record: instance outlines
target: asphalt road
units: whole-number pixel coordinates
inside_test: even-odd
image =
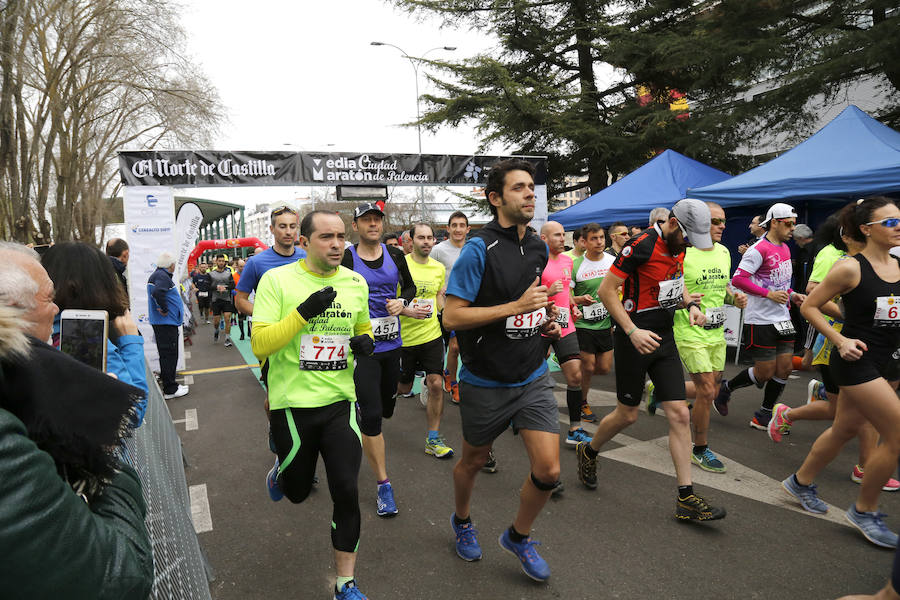
[[[364,459],[359,478],[362,525],[357,572],[360,588],[372,600],[397,599],[460,600],[481,598],[740,599],[769,598],[818,600],[877,590],[889,576],[893,553],[873,546],[844,522],[843,512],[853,503],[858,487],[848,479],[858,451],[853,442],[818,480],[820,496],[834,507],[824,519],[801,512],[780,488],[780,481],[797,468],[826,422],[801,422],[779,446],[747,425],[762,393],[751,388],[735,394],[729,418],[712,415],[711,447],[729,467],[726,474],[708,474],[693,466],[697,492],[728,510],[727,519],[711,523],[681,523],[673,518],[676,486],[665,442],[667,419],[642,413],[637,423],[601,450],[598,490],[585,490],[576,479],[574,452],[562,444],[561,459],[565,493],[549,502],[532,532],[553,572],[549,581],[540,585],[523,575],[517,561],[498,547],[496,539],[514,517],[519,489],[529,471],[524,446],[510,430],[495,442],[499,472],[478,476],[472,512],[485,558],[468,564],[455,555],[449,520],[453,507],[451,473],[455,459],[441,461],[424,454],[425,412],[416,399],[400,401],[394,417],[384,423],[389,472],[401,513],[394,519],[381,519],[375,515],[375,481]],[[183,419],[187,409],[197,409],[197,429],[178,424],[188,462],[188,486],[206,485],[212,529],[198,535],[215,573],[211,591],[214,599],[330,598],[335,574],[330,543],[331,504],[321,463],[319,469],[320,485],[303,504],[270,501],[263,480],[274,459],[268,448],[263,391],[250,368],[193,374],[190,395],[168,402],[173,419]],[[187,363],[187,371],[245,365],[246,342],[232,349],[212,344],[212,326],[201,324]],[[614,402],[614,380],[609,376],[595,378],[589,401],[602,416]],[[461,443],[458,409],[447,401],[441,430],[452,447]],[[805,402],[807,374],[794,374],[782,399],[794,407]],[[891,527],[900,529],[899,495],[883,494],[882,508]],[[565,421],[564,386],[556,386],[561,418]],[[725,375],[734,375],[738,368],[729,364]]]

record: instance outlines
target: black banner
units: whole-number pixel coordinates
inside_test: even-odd
[[[132,186],[153,185],[182,187],[199,186],[254,185],[258,186],[283,185],[405,185],[409,186],[454,184],[479,186],[485,183],[487,172],[493,164],[510,157],[490,156],[393,154],[373,153],[178,151],[177,151],[129,151],[118,153],[122,184]],[[546,184],[546,159],[542,157],[517,157],[528,161],[536,166],[535,184]]]

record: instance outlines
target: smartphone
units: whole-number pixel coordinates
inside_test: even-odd
[[[92,310],[68,309],[61,312],[60,321],[60,350],[82,362],[99,370],[106,372],[109,318],[106,310]]]

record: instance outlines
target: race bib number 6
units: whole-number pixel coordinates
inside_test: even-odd
[[[683,276],[676,279],[661,281],[659,283],[659,289],[658,302],[661,308],[668,309],[676,308],[683,300],[684,280]]]
[[[347,360],[349,349],[349,336],[305,334],[301,336],[301,341],[299,359],[299,366],[300,370],[319,371],[332,371],[346,369],[348,365]]]
[[[395,316],[388,316],[386,317],[372,318],[371,323],[373,331],[374,341],[391,341],[399,338],[399,319]]]
[[[507,337],[511,339],[523,339],[528,338],[538,333],[541,325],[546,317],[546,310],[542,308],[532,312],[511,316],[506,318],[505,328]]]
[[[891,297],[880,297],[876,298],[876,308],[873,321],[873,326],[878,327],[886,327],[893,328],[900,327],[900,298]]]

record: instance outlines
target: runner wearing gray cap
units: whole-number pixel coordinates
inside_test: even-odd
[[[686,199],[677,203],[663,223],[657,223],[629,241],[622,250],[599,287],[598,296],[618,325],[614,338],[614,355],[616,367],[617,404],[614,410],[602,419],[590,443],[580,442],[576,447],[579,480],[590,489],[597,488],[596,461],[601,446],[636,421],[646,375],[654,383],[657,402],[664,402],[669,425],[669,445],[678,484],[675,516],[681,520],[712,520],[724,518],[725,509],[712,506],[693,491],[691,472],[691,444],[690,415],[687,405],[682,369],[673,333],[673,315],[680,306],[687,309],[690,326],[702,326],[707,320],[698,303],[686,290],[683,273],[684,250],[690,244],[702,249],[712,248],[709,208],[700,200]],[[623,286],[623,299],[619,299],[617,289]]]

